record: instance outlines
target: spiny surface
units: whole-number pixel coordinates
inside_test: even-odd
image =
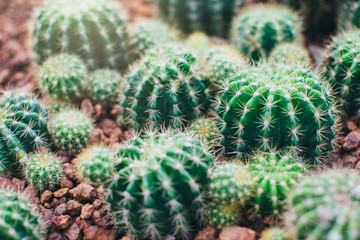
[[[283,43],[285,44],[278,45],[271,53],[268,60],[270,63],[277,62],[282,62],[286,64],[294,64],[298,63],[302,65],[310,66],[311,62],[311,60],[308,51],[303,47],[299,44],[293,43]]]
[[[201,139],[204,143],[212,149],[214,149],[218,144],[218,139],[220,138],[220,134],[216,126],[216,122],[213,120],[205,118],[200,118],[202,119],[197,119],[193,121],[189,127],[189,131],[193,132],[197,137]]]

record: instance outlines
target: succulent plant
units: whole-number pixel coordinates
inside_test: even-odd
[[[162,125],[178,127],[184,126],[187,122],[200,116],[209,109],[211,96],[209,88],[210,84],[209,80],[197,72],[196,59],[192,53],[180,45],[167,45],[161,46],[150,51],[135,68],[133,72],[128,79],[129,86],[125,92],[125,99],[121,102],[124,109],[123,116],[135,129],[139,129],[145,126],[157,127]]]
[[[262,232],[260,240],[289,240],[291,239],[285,229],[284,229],[277,227],[271,227]]]
[[[102,146],[98,146],[96,145],[88,147],[81,152],[77,157],[75,167],[76,165],[77,172],[80,177],[92,185],[97,186],[102,184],[110,180],[113,175],[113,170],[115,154],[109,148]]]
[[[53,0],[46,3],[39,11],[34,22],[33,31],[34,50],[37,54],[37,61],[40,63],[44,61],[50,56],[59,53],[64,52],[77,55],[83,59],[90,69],[101,68],[115,68],[122,71],[125,70],[129,62],[127,55],[129,48],[129,37],[127,31],[127,25],[124,16],[124,12],[120,10],[117,6],[110,1],[104,0]]]
[[[43,63],[41,70],[40,84],[43,91],[48,94],[52,97],[58,99],[71,100],[73,101],[80,100],[84,95],[86,87],[87,73],[86,67],[80,58],[74,55],[60,54],[61,55],[56,55],[49,58]]]
[[[73,109],[64,109],[53,115],[51,118],[49,126],[49,130],[55,145],[59,149],[69,153],[76,154],[80,152],[82,148],[85,148],[89,141],[94,128],[93,123],[91,118],[84,113],[79,110]]]
[[[336,106],[328,86],[321,79],[318,74],[298,65],[289,65],[281,63],[273,65],[261,64],[257,67],[245,70],[231,79],[220,98],[216,111],[218,115],[217,125],[222,135],[220,142],[224,147],[225,153],[242,157],[253,149],[261,149],[265,151],[276,148],[289,148],[301,152],[303,157],[316,164],[321,163],[333,146],[336,140],[337,122]]]
[[[231,203],[230,203],[220,202],[222,203],[211,201],[207,207],[208,221],[208,225],[214,227],[215,229],[219,231],[224,228],[228,226],[235,226],[240,224],[240,222],[242,215],[242,210],[238,205]]]
[[[293,237],[297,239],[359,239],[360,237],[358,226],[360,222],[358,210],[360,205],[360,194],[359,175],[355,171],[335,169],[303,179],[291,192],[289,196],[290,207],[285,220]]]
[[[25,92],[19,93],[10,90],[4,92],[0,100],[0,134],[1,138],[0,145],[0,173],[8,170],[11,164],[21,163],[22,164],[26,162],[28,153],[36,151],[39,147],[43,146],[47,143],[49,135],[47,128],[48,121],[47,116],[47,111],[33,95]]]
[[[291,43],[286,43],[279,45],[274,48],[274,49],[271,53],[268,60],[270,63],[275,62],[282,62],[286,64],[294,64],[299,63],[303,65],[310,66],[311,64],[311,60],[308,51],[303,47],[299,44]]]
[[[35,187],[41,192],[48,190],[54,190],[56,186],[60,184],[63,176],[63,166],[59,158],[55,154],[48,152],[42,153],[36,153],[29,156],[29,160],[25,163],[24,172],[25,178],[28,183]]]
[[[24,195],[14,192],[9,191],[4,189],[0,189],[0,238],[6,240],[38,240],[43,239],[42,232],[41,234],[43,224],[39,215],[28,201]]]
[[[203,146],[200,141],[184,133],[174,133],[168,130],[157,134],[153,132],[147,133],[145,139],[138,137],[131,138],[119,150],[119,161],[115,168],[118,172],[109,186],[109,193],[107,200],[111,205],[111,209],[120,228],[136,239],[163,239],[168,236],[177,239],[189,239],[199,224],[204,223],[205,217],[206,194],[209,184],[208,169],[212,164],[214,158]]]
[[[188,129],[192,132],[199,138],[208,146],[212,149],[216,147],[218,138],[220,137],[220,134],[216,126],[216,124],[215,120],[213,120],[206,118],[195,119],[190,125]]]
[[[252,61],[256,62],[262,58],[266,58],[270,53],[278,44],[286,42],[293,42],[299,39],[301,31],[301,24],[297,14],[284,6],[264,4],[261,4],[245,8],[240,12],[238,17],[234,19],[231,34],[231,40],[235,47],[236,47],[246,56]]]
[[[202,32],[194,32],[188,36],[185,42],[186,46],[190,48],[192,52],[194,52],[197,56],[197,61],[201,63],[202,63],[204,56],[209,48],[211,47],[211,43],[212,44],[209,36]]]

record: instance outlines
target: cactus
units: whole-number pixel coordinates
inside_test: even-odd
[[[256,193],[253,200],[249,201],[249,203],[254,210],[257,216],[260,217],[271,216],[276,218],[280,217],[286,205],[286,196],[294,186],[301,180],[303,175],[308,170],[298,157],[288,152],[281,153],[269,152],[271,153],[257,152],[254,156],[250,163],[247,166],[251,174],[257,182],[256,189]]]
[[[41,232],[44,225],[38,213],[34,210],[33,206],[29,203],[23,194],[12,192],[4,189],[0,189],[0,239],[9,240],[39,240],[43,237]]]
[[[272,227],[262,232],[260,240],[288,240],[292,239],[288,236],[288,234],[284,229],[277,227]]]
[[[298,65],[287,65],[279,63],[272,66],[265,64],[243,71],[231,79],[219,100],[216,111],[218,115],[217,125],[222,135],[220,142],[224,147],[225,153],[231,155],[238,154],[238,157],[242,157],[253,149],[259,148],[266,151],[277,147],[279,149],[285,147],[301,152],[303,157],[315,164],[321,163],[334,145],[337,128],[337,115],[333,98],[329,89],[318,74]]]
[[[127,31],[127,25],[124,19],[124,12],[120,11],[117,6],[110,1],[102,0],[53,0],[46,3],[39,11],[33,26],[33,32],[34,50],[37,55],[37,61],[40,63],[46,60],[49,56],[63,52],[77,55],[83,59],[90,69],[105,68],[115,68],[122,71],[125,70],[129,62],[127,55],[129,48],[128,43],[129,39]]]
[[[158,240],[167,237],[177,239],[190,239],[197,226],[205,221],[205,207],[206,201],[205,197],[209,183],[209,178],[207,172],[214,159],[212,155],[202,145],[200,141],[183,133],[173,133],[168,131],[156,134],[152,132],[147,134],[144,140],[139,137],[132,138],[123,146],[119,148],[119,162],[115,167],[118,172],[109,186],[109,193],[107,200],[111,205],[111,209],[120,228],[136,239],[147,239]]]
[[[43,91],[48,94],[52,97],[57,99],[72,100],[72,101],[79,100],[84,96],[86,86],[87,72],[86,67],[80,58],[73,55],[64,54],[60,54],[49,58],[43,63],[41,71],[40,84]]]
[[[240,224],[240,221],[242,216],[242,212],[238,205],[229,203],[226,203],[210,202],[207,208],[207,212],[209,220],[208,219],[208,224],[213,227],[218,231],[228,226],[235,226]]]
[[[26,178],[27,182],[35,187],[41,192],[48,190],[55,190],[55,187],[57,187],[62,179],[63,175],[63,167],[60,160],[56,155],[49,152],[45,152],[43,153],[36,153],[29,156],[29,160],[26,162],[24,170],[25,180]]]
[[[198,32],[194,32],[188,36],[185,43],[187,47],[189,47],[193,53],[194,52],[197,56],[197,60],[201,63],[203,62],[204,55],[205,55],[209,47],[210,49],[211,45],[211,42],[210,37],[205,34],[206,33]]]
[[[344,1],[341,12],[340,17],[340,25],[344,28],[352,28],[353,26],[358,27],[360,27],[360,1],[358,0],[353,0],[349,1]]]
[[[18,163],[22,164],[26,162],[28,153],[36,151],[39,147],[43,146],[47,143],[49,135],[47,128],[48,121],[47,118],[47,111],[33,95],[26,93],[17,93],[13,91],[5,91],[0,100],[0,134],[1,138],[0,145],[0,173],[8,170],[12,163]]]
[[[324,60],[322,65],[324,69],[326,78],[333,87],[336,98],[340,100],[340,105],[345,112],[352,114],[360,109],[360,81],[357,80],[360,78],[360,62],[358,57],[360,50],[358,50],[360,31],[351,31],[336,37],[328,47],[328,55]]]
[[[46,102],[46,106],[48,107],[49,114],[52,115],[56,113],[57,113],[63,109],[72,108],[74,107],[72,103],[69,101],[61,99],[51,98]]]
[[[209,109],[210,103],[210,81],[197,73],[196,59],[191,52],[185,49],[180,45],[168,45],[159,47],[149,52],[141,62],[136,67],[128,79],[129,86],[125,92],[125,99],[121,102],[124,108],[123,115],[127,122],[132,125],[136,129],[140,129],[147,125],[154,127],[162,125],[178,127],[184,126],[189,121],[198,117]]]
[[[286,64],[294,64],[299,63],[303,65],[310,66],[311,64],[311,60],[308,52],[305,48],[298,44],[290,43],[287,43],[276,46],[274,49],[271,53],[268,60],[270,63],[275,62],[282,62]]]
[[[213,149],[218,145],[217,141],[220,136],[220,134],[216,126],[216,122],[213,120],[205,118],[200,118],[202,119],[197,119],[192,122],[189,127],[189,130],[195,134],[195,136],[196,136],[202,140],[204,144],[208,146],[212,149]]]
[[[335,169],[305,179],[293,190],[289,196],[290,207],[285,219],[289,229],[294,239],[360,239],[360,234],[358,227],[360,222],[358,210],[360,205],[360,194],[359,175],[355,171]]]
[[[83,179],[88,182],[92,185],[97,186],[102,184],[110,180],[113,175],[113,168],[115,153],[111,152],[107,147],[99,146],[95,145],[87,148],[82,151],[77,157],[75,165],[77,170],[78,175]]]
[[[89,141],[94,128],[93,124],[92,119],[85,114],[78,110],[69,108],[71,109],[64,109],[53,115],[51,118],[49,126],[49,130],[56,147],[61,150],[74,154],[76,154],[80,152],[82,148],[85,148]]]
[[[270,53],[278,44],[286,42],[293,42],[299,40],[301,29],[301,25],[297,14],[289,9],[283,6],[260,4],[259,5],[251,6],[242,10],[238,17],[234,20],[231,35],[231,40],[235,47],[237,48],[252,61],[257,62],[262,58],[266,58]]]

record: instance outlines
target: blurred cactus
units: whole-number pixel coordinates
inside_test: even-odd
[[[296,64],[298,63],[302,65],[309,66],[311,65],[311,60],[308,51],[303,47],[299,44],[291,43],[287,43],[279,45],[271,52],[271,53],[268,60],[270,63],[275,62],[282,62],[286,64]]]

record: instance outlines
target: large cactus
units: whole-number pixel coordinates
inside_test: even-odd
[[[109,194],[106,200],[111,204],[111,208],[120,227],[136,239],[148,239],[157,240],[169,237],[176,239],[191,239],[192,231],[205,220],[205,193],[209,185],[208,168],[213,163],[213,156],[201,145],[200,141],[181,133],[163,132],[159,134],[148,133],[145,139],[138,137],[132,138],[119,149],[119,162],[115,168],[118,172],[109,187]]]

